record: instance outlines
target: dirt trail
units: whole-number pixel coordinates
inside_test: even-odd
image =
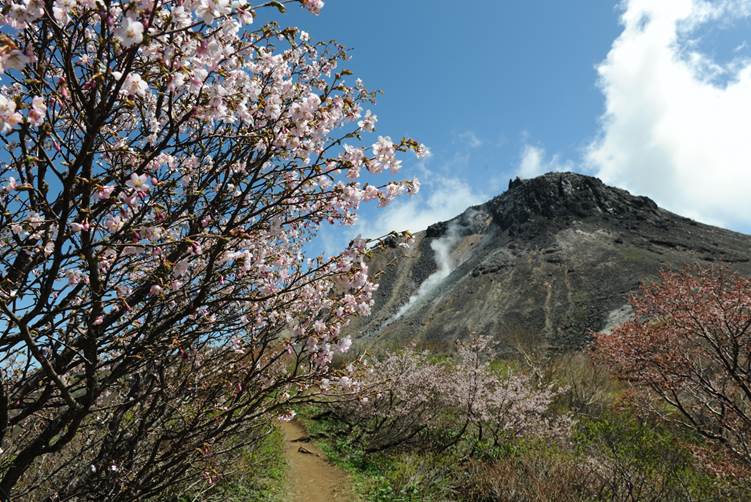
[[[294,421],[281,424],[284,437],[284,453],[289,466],[287,477],[287,492],[289,502],[350,502],[355,500],[349,478],[343,471],[327,461],[325,455],[311,442],[295,441],[307,437],[307,433],[300,423]]]

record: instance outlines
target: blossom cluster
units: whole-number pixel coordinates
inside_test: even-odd
[[[283,10],[286,1],[253,5],[245,0],[151,0],[103,2],[98,0],[9,0],[0,13],[0,127],[7,153],[0,165],[0,300],[9,326],[0,337],[7,364],[10,414],[46,416],[51,432],[14,441],[13,454],[29,459],[73,438],[85,414],[108,402],[100,420],[116,419],[118,407],[131,402],[124,380],[161,373],[163,379],[178,378],[171,362],[195,364],[191,374],[204,376],[227,392],[214,392],[201,417],[213,425],[217,414],[249,413],[262,399],[270,399],[269,410],[319,381],[337,351],[346,351],[351,342],[341,332],[353,316],[368,314],[374,289],[364,260],[369,244],[359,238],[337,256],[311,256],[310,244],[323,224],[352,224],[362,203],[388,204],[397,196],[419,190],[417,179],[378,181],[379,172],[398,173],[403,152],[427,155],[427,149],[413,140],[377,136],[368,146],[360,143],[374,131],[378,119],[369,109],[374,96],[344,68],[348,54],[336,43],[313,43],[301,29],[255,24],[259,8]],[[14,464],[0,484],[9,488],[28,465]],[[181,400],[204,397],[200,382],[192,381]],[[318,15],[324,1],[300,0],[301,6]],[[35,411],[27,414],[24,407],[36,398]],[[121,483],[127,478],[123,465],[117,472]],[[146,370],[144,360],[164,367]],[[49,391],[35,396],[43,381]],[[214,365],[219,357],[235,362]]]
[[[751,446],[747,439],[751,433],[751,295],[751,279],[723,267],[690,267],[680,271],[664,271],[657,281],[645,285],[629,300],[635,316],[611,332],[595,334],[594,355],[617,376],[637,390],[635,402],[638,408],[662,415],[703,436],[730,457],[729,465],[739,462],[747,468],[751,465]],[[666,405],[674,414],[665,413]]]
[[[490,360],[493,354],[491,340],[487,337],[476,337],[458,345],[453,361],[434,362],[428,353],[408,349],[364,365],[359,372],[324,381],[328,393],[336,398],[329,405],[340,419],[360,430],[367,449],[373,451],[419,442],[426,436],[431,448],[444,448],[462,441],[489,439],[500,443],[505,438],[523,435],[562,437],[567,433],[571,423],[569,416],[552,414],[550,408],[555,398],[565,390],[548,385],[538,385],[530,375],[509,370],[498,371],[491,369]]]
[[[382,186],[355,181],[362,166],[372,173],[399,170],[398,152],[410,148],[422,155],[424,147],[406,140],[398,144],[379,136],[369,157],[362,148],[346,143],[339,154],[328,157],[332,132],[354,121],[362,131],[373,131],[377,117],[361,108],[362,84],[348,89],[341,74],[331,75],[345,55],[338,48],[310,46],[307,35],[295,30],[280,33],[289,46],[283,50],[275,48],[268,33],[244,30],[254,22],[254,8],[244,1],[126,2],[101,3],[93,1],[55,0],[51,14],[36,0],[14,1],[1,21],[19,35],[6,42],[0,65],[17,83],[0,90],[0,130],[7,134],[45,126],[53,133],[39,132],[38,153],[53,167],[62,166],[76,156],[80,143],[58,140],[58,131],[72,131],[83,140],[79,116],[83,107],[111,110],[93,145],[93,170],[78,189],[83,197],[66,222],[32,208],[13,176],[5,178],[6,205],[15,217],[2,239],[24,243],[15,251],[46,256],[87,246],[97,264],[95,271],[113,285],[90,316],[105,327],[121,315],[122,304],[141,287],[152,297],[180,292],[207,268],[207,253],[231,225],[234,234],[214,260],[225,268],[223,290],[241,287],[243,277],[256,294],[272,297],[306,270],[346,274],[355,269],[342,307],[332,310],[342,316],[366,312],[371,290],[356,249],[324,265],[298,260],[305,243],[322,221],[352,223],[362,201],[375,200],[384,206],[400,194],[417,192],[418,181],[389,182]],[[38,25],[54,21],[60,33],[76,33],[71,72],[53,65],[37,66],[42,58],[55,56],[37,45]],[[313,327],[321,312],[331,307],[327,289],[304,285],[297,297],[302,304],[320,306],[295,320],[280,314],[297,332],[336,335],[339,321],[330,318],[330,328]],[[71,256],[60,261],[55,282],[58,297],[92,280],[90,265]],[[268,322],[268,305],[256,302],[248,313],[244,302],[237,302],[250,328]],[[242,222],[232,219],[225,208],[252,206],[268,212]],[[188,147],[205,134],[207,140],[220,131],[233,137],[210,150]],[[108,62],[94,51],[96,33],[111,35]],[[56,182],[63,185],[80,183],[80,172],[57,170]],[[37,76],[46,92],[24,87],[20,75]],[[29,173],[32,185],[42,183],[37,162]],[[324,2],[303,1],[304,7],[317,14]],[[259,199],[256,190],[260,179],[272,188]],[[20,158],[4,168],[7,174],[29,161]],[[189,213],[181,202],[189,200],[193,201]],[[272,206],[283,197],[291,203]],[[229,159],[226,148],[236,149]],[[62,195],[50,190],[48,198]]]

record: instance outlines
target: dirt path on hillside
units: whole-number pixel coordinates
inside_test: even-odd
[[[284,437],[284,453],[289,466],[287,477],[287,494],[289,502],[350,502],[355,500],[349,478],[342,470],[328,462],[324,454],[310,441],[298,441],[307,437],[307,433],[301,424],[295,421],[280,424]]]

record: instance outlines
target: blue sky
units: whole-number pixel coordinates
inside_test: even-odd
[[[418,197],[377,212],[365,207],[360,225],[345,232],[368,235],[399,226],[416,230],[502,192],[512,176],[530,177],[549,170],[573,170],[602,177],[605,181],[651,197],[674,212],[746,232],[751,231],[751,55],[751,0],[576,0],[572,1],[432,0],[328,0],[320,16],[312,16],[300,9],[291,9],[282,22],[304,28],[315,39],[335,39],[352,49],[349,67],[371,88],[384,90],[374,110],[379,117],[378,133],[394,137],[413,136],[428,145],[434,154],[425,163],[405,162],[403,177],[419,176],[424,188]],[[347,235],[326,231],[331,250]]]

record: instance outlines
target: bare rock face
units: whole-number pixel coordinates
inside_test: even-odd
[[[372,315],[357,321],[350,329],[363,345],[401,346],[407,342],[416,342],[440,350],[451,349],[454,341],[472,333],[496,336],[501,346],[534,345],[556,350],[576,349],[588,342],[590,332],[610,329],[630,316],[627,298],[643,281],[653,279],[660,270],[679,268],[688,264],[724,264],[746,274],[751,274],[751,236],[697,223],[659,208],[653,201],[606,185],[596,178],[572,173],[551,173],[529,180],[511,180],[507,191],[484,204],[470,208],[449,222],[438,222],[416,236],[415,246],[406,252],[398,247],[380,250],[370,262],[371,274],[380,285]]]

